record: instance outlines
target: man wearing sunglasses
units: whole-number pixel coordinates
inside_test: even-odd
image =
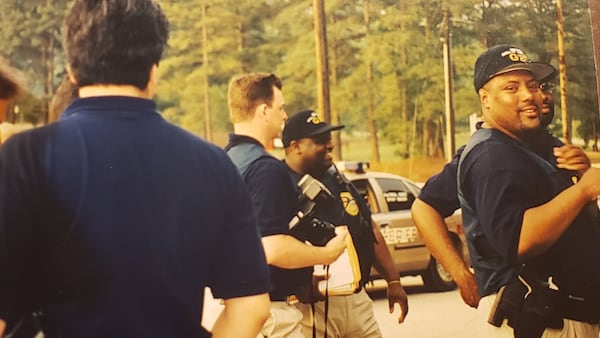
[[[554,72],[554,68],[546,64],[531,62],[521,49],[507,45],[497,45],[482,53],[475,63],[474,86],[480,100],[484,124],[469,140],[458,163],[457,184],[466,236],[479,294],[482,298],[479,303],[480,325],[477,333],[479,337],[597,337],[599,333],[600,309],[600,270],[597,263],[600,259],[600,227],[597,216],[598,210],[595,202],[600,192],[600,169],[589,168],[577,178],[577,183],[569,176],[562,175],[548,160],[533,152],[527,143],[529,137],[537,133],[541,124],[540,109],[543,105],[543,98],[538,81],[546,78]],[[559,168],[565,165],[557,160]]]
[[[455,248],[449,236],[444,219],[460,208],[460,204],[457,196],[456,177],[458,162],[464,146],[458,149],[452,161],[446,164],[442,171],[431,177],[425,184],[411,210],[413,219],[430,251],[451,275],[457,284],[463,301],[469,306],[477,307],[480,299],[474,275],[464,261],[461,255]],[[547,129],[552,122],[554,115],[554,99],[553,95],[555,71],[549,76],[543,80],[540,85],[542,100],[542,104],[540,108],[540,127],[538,131],[530,136],[527,141],[532,150],[550,162],[555,164],[560,163],[561,172],[566,175],[571,175],[587,170],[590,166],[590,160],[579,147],[571,145],[565,145],[551,134]]]
[[[370,270],[372,264],[388,283],[388,297],[391,314],[396,303],[400,305],[401,311],[398,322],[403,322],[408,310],[407,296],[400,282],[399,276],[379,227],[372,222],[370,211],[363,198],[357,192],[355,188],[333,165],[331,153],[334,147],[331,140],[331,132],[341,129],[345,126],[332,126],[322,121],[315,111],[307,110],[296,113],[287,121],[282,136],[290,177],[297,183],[304,174],[309,174],[324,184],[332,193],[336,200],[336,204],[325,211],[319,210],[318,218],[336,225],[347,225],[358,254],[362,279],[360,283],[359,291],[353,294],[328,297],[328,312],[324,301],[315,302],[312,313],[311,306],[304,304],[298,305],[304,315],[302,324],[304,333],[308,338],[314,326],[320,337],[326,332],[328,337],[382,337],[373,313],[372,302],[362,287],[369,281]],[[328,318],[325,327],[323,318]]]

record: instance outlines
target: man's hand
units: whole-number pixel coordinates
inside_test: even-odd
[[[226,299],[224,301],[225,307],[217,319],[213,327],[212,334],[212,338],[255,338],[261,330],[265,322],[270,317],[270,303],[268,293],[263,294]]]
[[[444,220],[437,210],[423,200],[417,198],[413,204],[411,211],[412,217],[425,243],[432,254],[450,274],[457,284],[464,302],[471,307],[477,307],[480,299],[475,278],[462,258],[462,254],[457,251],[452,239],[451,239]]]
[[[6,326],[6,322],[2,320],[0,320],[0,337],[2,337],[4,333]]]
[[[454,278],[456,283],[458,287],[462,298],[465,303],[471,307],[476,308],[478,307],[480,296],[478,290],[475,275],[466,267],[460,272],[455,273]]]
[[[348,230],[346,226],[336,226],[335,230],[336,236],[332,238],[329,242],[327,242],[324,248],[328,250],[328,261],[324,263],[327,265],[332,263],[343,253],[347,246],[346,241]]]
[[[408,305],[407,295],[399,280],[395,280],[388,284],[387,290],[387,294],[389,306],[389,311],[391,315],[394,311],[396,302],[400,307],[400,315],[398,319],[398,323],[403,323],[409,310]]]
[[[557,167],[561,169],[565,169],[569,170],[576,171],[581,175],[590,168],[591,164],[589,159],[585,153],[580,147],[568,144],[560,147],[554,148],[554,155],[557,161]]]
[[[325,296],[319,291],[319,282],[327,279],[331,276],[325,275],[312,275],[312,285],[303,285],[297,290],[295,294],[299,301],[305,304],[311,304],[316,302],[325,300]]]
[[[584,173],[577,184],[577,185],[581,186],[584,190],[585,195],[589,201],[595,201],[600,194],[600,169],[596,168],[591,168]]]

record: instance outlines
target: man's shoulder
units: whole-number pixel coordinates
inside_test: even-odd
[[[16,132],[3,143],[2,144],[2,148],[7,148],[18,147],[16,148],[29,147],[45,144],[47,139],[52,135],[56,133],[57,128],[54,123],[35,128],[28,129]]]
[[[518,154],[521,152],[520,148],[522,147],[517,141],[497,130],[491,129],[480,129],[471,137],[463,150],[460,156],[464,159],[468,157],[487,155],[491,159],[497,159],[502,157],[498,155],[502,155],[504,156],[514,154]]]
[[[248,171],[255,171],[261,172],[266,175],[269,174],[274,174],[281,175],[286,177],[290,177],[289,171],[286,164],[280,160],[269,154],[265,153],[257,157],[249,166]]]

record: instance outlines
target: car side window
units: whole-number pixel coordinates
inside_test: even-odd
[[[376,179],[382,190],[385,202],[387,203],[389,212],[390,211],[409,210],[414,202],[415,198],[414,194],[410,192],[402,181],[398,179],[388,178],[378,178]]]
[[[360,179],[352,181],[352,182],[355,187],[357,191],[363,198],[369,207],[372,213],[379,213],[380,210],[376,201],[374,193],[367,179]]]

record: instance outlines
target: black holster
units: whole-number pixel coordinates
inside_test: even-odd
[[[558,308],[561,302],[561,296],[560,291],[550,288],[547,283],[535,278],[532,278],[522,271],[519,275],[515,277],[501,289],[498,294],[489,316],[488,322],[495,326],[500,327],[504,319],[508,319],[508,325],[512,327],[514,331],[515,338],[530,338],[541,337],[546,328],[553,328],[562,329],[563,325],[563,320]]]

